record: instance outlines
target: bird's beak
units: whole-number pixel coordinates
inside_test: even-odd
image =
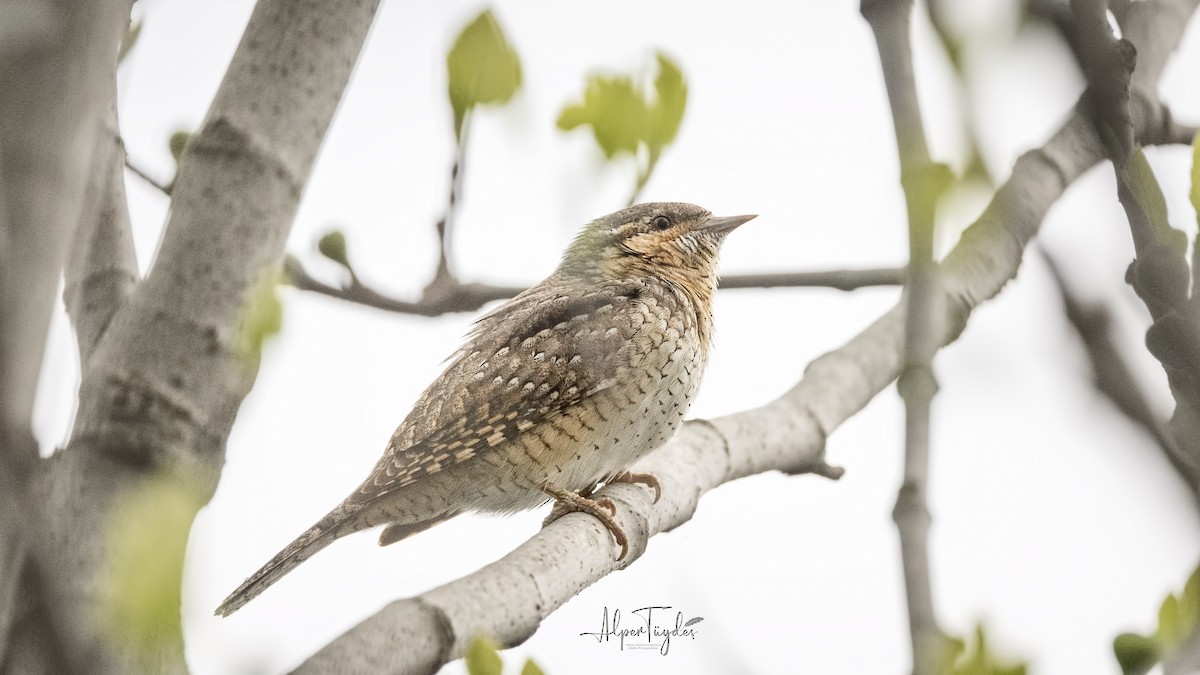
[[[700,231],[716,234],[725,234],[733,230],[743,224],[757,217],[756,213],[755,215],[745,215],[725,217],[709,217],[702,222],[696,229]]]

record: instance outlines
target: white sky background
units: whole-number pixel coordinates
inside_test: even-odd
[[[594,70],[651,72],[653,50],[661,48],[681,63],[691,91],[685,123],[643,196],[647,200],[692,200],[719,214],[760,213],[727,241],[721,269],[727,273],[899,265],[907,258],[905,225],[893,135],[874,41],[854,2],[543,2],[494,2],[498,18],[523,59],[525,87],[511,106],[475,115],[453,264],[463,279],[527,285],[548,274],[579,225],[621,206],[633,182],[632,162],[605,165],[587,132],[559,133],[553,121]],[[1197,512],[1157,449],[1091,388],[1087,365],[1041,259],[1030,254],[1017,281],[977,312],[961,339],[938,355],[931,490],[933,578],[938,615],[945,629],[962,635],[982,618],[1001,651],[1030,660],[1033,673],[1117,673],[1110,640],[1122,630],[1151,631],[1164,593],[1179,588],[1200,557]],[[506,519],[465,516],[384,550],[370,533],[342,539],[227,620],[211,611],[233,587],[350,492],[372,467],[389,436],[474,318],[464,314],[428,319],[389,314],[287,289],[283,333],[267,347],[262,370],[231,437],[223,482],[191,532],[183,609],[189,661],[196,674],[284,671],[391,600],[422,593],[499,558],[537,530],[545,509]],[[890,514],[900,477],[903,409],[891,387],[829,439],[829,461],[847,468],[842,481],[766,474],[731,483],[704,497],[691,523],[653,539],[643,559],[582,593],[547,620],[531,640],[505,657],[512,670],[530,654],[549,672],[905,673],[910,662],[898,544]],[[287,248],[331,282],[340,270],[316,256],[313,242],[332,226],[345,230],[357,272],[376,288],[413,298],[434,271],[434,222],[445,206],[453,142],[443,59],[453,37],[484,5],[456,0],[437,3],[385,1],[317,164]],[[895,302],[898,290],[830,290],[724,291],[717,299],[718,344],[692,416],[717,416],[764,403],[794,384],[809,361],[844,342]],[[163,179],[171,177],[168,134],[199,125],[252,9],[250,0],[181,3],[141,0],[144,34],[120,75],[120,123],[132,160]],[[980,36],[973,89],[988,168],[1005,178],[1018,154],[1045,141],[1084,87],[1061,44],[1048,32],[1016,31],[1011,2],[975,0],[962,13]],[[1121,280],[1133,252],[1108,165],[1085,176],[1052,211],[1039,241],[1060,258],[1082,296],[1113,301],[1159,409],[1170,412],[1164,376],[1140,346],[1146,312]],[[598,630],[604,607],[630,611],[653,603],[704,617],[696,641],[675,644],[667,657],[596,644],[578,633]],[[934,157],[961,165],[961,113],[946,63],[922,17],[915,32],[923,109]],[[60,442],[66,432],[76,374],[66,317],[59,316],[52,335],[37,427],[45,445]],[[1163,95],[1181,121],[1200,120],[1200,32],[1193,26],[1162,82]],[[1148,151],[1168,196],[1173,224],[1193,234],[1196,218],[1186,200],[1189,152],[1171,147]],[[132,175],[128,180],[133,227],[143,270],[154,251],[169,202]],[[943,250],[986,201],[965,197],[945,220]]]

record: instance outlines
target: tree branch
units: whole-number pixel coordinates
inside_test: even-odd
[[[1102,305],[1088,306],[1071,291],[1058,264],[1044,249],[1039,249],[1059,290],[1066,317],[1082,341],[1089,359],[1095,388],[1106,398],[1129,420],[1140,427],[1153,439],[1192,493],[1200,490],[1200,468],[1178,447],[1165,422],[1155,414],[1130,369],[1117,344],[1113,341],[1112,314]]]
[[[431,317],[448,313],[473,311],[492,301],[513,297],[525,289],[514,287],[500,287],[483,284],[463,283],[453,279],[440,286],[431,282],[418,301],[411,302],[388,297],[362,284],[355,275],[351,277],[348,284],[340,288],[329,286],[311,277],[298,260],[290,256],[285,259],[286,280],[300,290],[310,291],[338,299],[392,312]]]
[[[351,276],[346,284],[340,287],[330,286],[312,277],[297,258],[289,256],[285,259],[286,280],[298,289],[386,311],[430,317],[449,313],[475,311],[489,302],[513,297],[523,291],[524,287],[507,287],[476,283],[464,283],[454,279],[441,285],[429,284],[418,301],[406,301],[387,296],[365,285],[355,276]],[[720,281],[720,289],[732,289],[800,287],[822,287],[846,291],[875,286],[894,286],[902,284],[905,272],[903,268],[880,268],[874,269],[755,274],[723,276]]]
[[[1144,81],[1137,89],[1136,49],[1127,41],[1114,37],[1105,17],[1105,0],[1072,0],[1071,4],[1079,25],[1079,58],[1089,84],[1086,95],[1091,103],[1093,119],[1114,162],[1119,200],[1127,216],[1137,257],[1128,269],[1127,278],[1150,311],[1153,321],[1145,340],[1150,351],[1163,366],[1177,406],[1170,425],[1174,463],[1195,493],[1200,490],[1195,468],[1200,462],[1200,327],[1200,309],[1195,298],[1189,298],[1190,270],[1186,257],[1186,235],[1170,226],[1161,189],[1133,136],[1132,92],[1148,88]],[[1133,6],[1125,12],[1126,21],[1131,20]]]
[[[67,311],[75,326],[81,361],[86,364],[111,317],[122,304],[138,278],[138,269],[132,239],[124,185],[125,151],[118,131],[115,92],[114,88],[109,104],[109,111],[97,136],[84,202],[83,217],[73,244],[65,271],[64,297]]]
[[[167,479],[196,495],[179,519],[186,528],[197,508],[211,496],[223,463],[225,442],[238,408],[254,381],[256,365],[237,355],[244,306],[266,272],[277,265],[313,162],[374,17],[379,0],[259,0],[199,133],[192,138],[173,192],[172,207],[154,267],[113,316],[83,370],[77,420],[70,443],[50,464],[46,484],[45,545],[54,552],[53,585],[72,619],[70,633],[90,672],[184,672],[182,636],[169,631],[150,645],[121,642],[131,638],[100,624],[110,583],[121,574],[109,544],[114,506]],[[181,565],[186,537],[172,537],[157,550],[170,565]],[[153,507],[130,512],[124,525],[142,532],[154,518]]]
[[[873,269],[840,270],[732,275],[720,277],[720,289],[776,288],[793,287],[819,287],[845,291],[849,291],[867,287],[886,286],[896,286],[904,284],[905,268],[875,268]]]
[[[455,149],[454,161],[452,166],[447,206],[443,216],[436,225],[439,246],[438,253],[438,263],[434,278],[425,290],[425,295],[441,295],[460,286],[450,266],[450,238],[461,198],[462,187],[465,176],[467,145],[473,111],[469,111],[463,119],[458,131]],[[355,285],[361,287],[356,277]]]
[[[165,196],[170,197],[171,193],[171,188],[151,176],[134,163],[125,155],[124,160],[125,168],[151,186],[162,192]]]
[[[938,388],[931,362],[940,344],[943,293],[933,253],[934,218],[939,197],[950,182],[949,169],[931,161],[925,138],[913,68],[910,38],[912,0],[863,0],[860,10],[875,35],[892,114],[899,155],[900,174],[908,211],[910,257],[906,287],[904,363],[897,385],[906,409],[904,474],[893,514],[899,535],[908,611],[913,673],[928,675],[943,671],[942,665],[948,653],[946,637],[936,622],[928,557],[928,535],[931,519],[927,504],[931,404]]]
[[[36,458],[36,447],[28,430],[36,385],[59,276],[77,223],[98,121],[103,116],[108,83],[103,78],[110,46],[115,60],[116,43],[109,40],[117,29],[123,35],[130,2],[122,0],[87,4],[87,11],[79,11],[74,2],[44,2],[39,25],[26,25],[30,34],[0,44],[5,66],[0,74],[0,195],[0,220],[6,245],[0,248],[0,335],[0,452],[17,476],[26,476]],[[22,24],[22,6],[0,7],[0,23]]]
[[[115,69],[116,49],[128,23],[130,0],[82,3],[50,0],[36,3],[0,4],[0,93],[0,251],[0,415],[0,539],[6,550],[0,561],[0,671],[59,672],[81,670],[82,661],[65,651],[60,620],[67,614],[51,590],[46,573],[59,559],[48,552],[41,537],[41,513],[31,507],[41,502],[31,493],[41,463],[31,427],[32,406],[58,283],[68,246],[78,223],[89,165],[111,85],[106,75]]]
[[[824,438],[886,387],[900,373],[904,335],[904,307],[898,305],[841,348],[810,363],[803,378],[792,390],[768,406],[707,422],[691,422],[662,449],[643,460],[635,470],[655,472],[663,483],[663,500],[651,506],[649,493],[623,483],[605,488],[604,494],[620,502],[618,520],[630,538],[631,553],[621,565],[629,565],[645,550],[650,536],[684,523],[701,494],[724,482],[766,471],[811,472],[834,477],[839,473],[823,461]],[[543,618],[615,568],[607,533],[593,518],[568,515],[551,524],[500,561],[416,598],[393,602],[314,654],[297,672],[433,673],[445,662],[461,656],[466,642],[477,633],[488,633],[511,647],[534,633]],[[945,317],[941,345],[955,340],[975,307],[998,293],[1016,274],[1025,247],[1037,231],[1047,211],[1073,181],[1104,158],[1104,149],[1080,106],[1042,148],[1023,154],[983,214],[964,234],[942,264]],[[1165,11],[1128,34],[1137,43],[1148,40],[1178,42],[1181,32],[1179,15]],[[1140,118],[1143,144],[1168,142],[1159,114]],[[402,638],[405,650],[393,647]]]
[[[637,170],[637,174],[634,188],[627,202],[626,207],[636,204],[654,171],[661,154],[661,149],[655,149],[651,148],[649,152],[645,166],[640,165],[640,161],[635,153],[635,163],[639,163]]]

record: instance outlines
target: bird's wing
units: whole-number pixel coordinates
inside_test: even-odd
[[[423,394],[408,417],[396,431],[379,463],[349,501],[363,504],[510,441],[521,432],[611,386],[630,366],[637,352],[653,348],[637,337],[648,316],[639,300],[641,292],[635,283],[601,286],[574,294],[559,293],[548,288],[534,289],[481,320],[465,347],[458,352],[446,370]]]

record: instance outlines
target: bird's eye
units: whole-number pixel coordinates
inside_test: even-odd
[[[664,216],[657,216],[652,222],[653,227],[657,230],[662,231],[669,229],[671,227],[671,223],[670,219]]]

